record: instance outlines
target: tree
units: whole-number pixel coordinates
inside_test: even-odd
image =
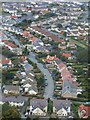
[[[2,106],[2,120],[6,120],[15,118],[16,119],[20,120],[20,115],[16,108],[17,107],[13,107],[8,104],[10,103],[4,103]]]
[[[48,113],[50,113],[50,115],[53,111],[53,103],[50,99],[49,97],[48,99]]]
[[[59,23],[57,26],[57,27],[62,28],[62,24]]]
[[[6,71],[5,69],[3,72],[2,70],[2,83],[6,84],[10,84],[12,81],[15,75],[14,73],[10,72],[10,70]]]
[[[75,57],[76,56],[78,61],[82,63],[85,63],[86,62],[87,64],[88,60],[88,55],[89,57],[88,51],[89,50],[85,49],[78,47],[77,49],[77,53],[75,53]]]
[[[28,48],[27,50],[27,46],[26,46],[23,52],[24,55],[28,55],[29,53]]]
[[[78,108],[80,104],[75,102],[72,102],[71,107],[71,109],[74,113],[74,117],[76,118],[80,117],[78,115]]]
[[[7,57],[10,58],[11,58],[15,56],[16,56],[16,54],[7,49],[2,49],[2,54]]]

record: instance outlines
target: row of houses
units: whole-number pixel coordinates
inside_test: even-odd
[[[18,97],[12,96],[6,96],[2,95],[0,98],[0,105],[3,105],[5,103],[9,103],[11,106],[20,107],[24,106],[25,102],[26,102],[25,97],[21,96],[16,96]]]
[[[20,72],[22,71],[17,71],[16,76],[17,77],[20,79],[20,83],[21,87],[20,85],[22,95],[34,95],[38,94],[37,83],[35,79],[35,75],[33,71],[33,66],[29,64],[26,57],[25,56],[21,56],[20,59],[21,63],[20,63],[24,68],[25,71]]]
[[[39,34],[41,34],[51,39],[52,40],[53,40],[57,42],[63,42],[63,40],[57,36],[48,31],[44,28],[42,28],[39,26],[33,26],[29,29],[31,30],[38,33]]]
[[[29,115],[30,117],[30,115],[39,116],[46,116],[48,113],[48,100],[44,99],[38,99],[34,98],[30,100],[30,106],[28,107],[27,108],[25,115]],[[69,100],[58,100],[54,99],[52,105],[52,113],[57,116],[60,117],[66,117],[70,116],[71,112],[71,104]]]
[[[73,76],[69,70],[68,69],[66,65],[66,64],[56,57],[56,56],[57,55],[53,56],[48,55],[46,59],[44,59],[44,62],[50,63],[55,65],[60,73],[61,73],[61,78],[63,83],[62,84],[61,96],[64,98],[77,98],[77,89],[78,85],[76,81],[72,76]]]

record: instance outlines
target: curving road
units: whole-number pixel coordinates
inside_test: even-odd
[[[54,83],[50,73],[49,70],[44,68],[43,64],[39,63],[38,62],[36,58],[35,59],[35,54],[31,52],[28,57],[32,62],[36,63],[38,67],[44,75],[46,77],[44,78],[48,80],[47,81],[48,85],[45,87],[45,91],[44,96],[46,99],[49,98],[53,99],[51,98],[53,98],[54,87]]]

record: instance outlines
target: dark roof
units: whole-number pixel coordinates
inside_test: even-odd
[[[0,101],[5,102],[18,102],[22,103],[22,102],[26,101],[25,98],[26,97],[20,96],[16,97],[12,96],[5,97],[7,96],[2,95],[2,97],[0,97]]]
[[[34,99],[30,100],[30,106],[34,107],[32,108],[35,109],[38,107],[43,110],[47,105],[48,104],[46,99]]]
[[[60,59],[54,61],[58,64],[63,63]]]
[[[33,66],[27,63],[24,65],[26,71],[33,69]]]
[[[63,94],[67,92],[67,91],[71,93],[72,94],[77,95],[77,86],[72,83],[72,81],[64,80],[63,85],[62,95]]]
[[[69,100],[55,100],[57,99],[53,100],[53,108],[54,106],[57,110],[57,111],[61,109],[62,108],[66,109],[71,106],[71,104]]]
[[[19,88],[19,86],[9,85],[5,85],[5,90],[12,91],[10,90],[15,91],[19,91],[20,86]]]

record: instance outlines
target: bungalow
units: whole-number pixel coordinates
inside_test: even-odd
[[[34,98],[30,100],[30,106],[29,110],[30,110],[29,114],[31,115],[42,116],[46,116],[47,112],[47,109],[48,103],[46,99],[38,99]]]
[[[88,118],[90,115],[90,106],[86,105],[80,105],[78,109],[78,112],[79,118]]]
[[[59,117],[68,117],[68,116],[70,113],[71,104],[69,100],[55,100],[57,99],[53,100],[53,113],[54,113]]]
[[[9,94],[18,95],[20,92],[20,87],[19,86],[9,85],[5,85],[4,92],[4,94],[8,95]]]

